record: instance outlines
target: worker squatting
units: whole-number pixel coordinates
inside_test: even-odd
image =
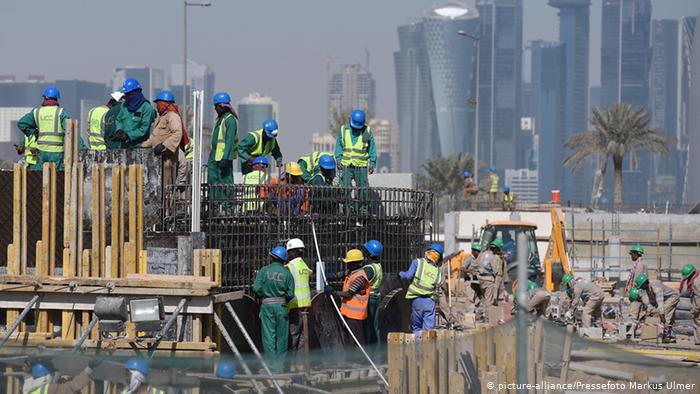
[[[189,184],[192,172],[192,163],[195,141],[187,132],[180,110],[171,91],[164,90],[155,97],[155,109],[144,95],[140,83],[135,79],[126,79],[121,90],[111,94],[108,103],[89,110],[87,126],[88,144],[80,137],[80,148],[101,151],[114,149],[149,148],[163,159],[163,182],[164,190],[174,183]],[[217,115],[211,134],[211,148],[207,163],[207,183],[212,184],[233,184],[233,162],[238,158],[246,185],[258,185],[269,182],[265,171],[269,164],[267,157],[272,156],[280,167],[284,161],[278,138],[278,122],[273,118],[263,122],[260,129],[249,131],[239,142],[238,133],[238,118],[228,93],[221,92],[213,95],[212,104]],[[339,126],[335,152],[316,152],[286,164],[280,178],[281,183],[323,185],[339,184],[345,186],[368,187],[368,175],[373,173],[376,166],[376,147],[371,127],[367,125],[365,111],[356,108],[351,114],[347,123]],[[60,90],[54,86],[44,90],[41,104],[19,120],[18,127],[24,137],[21,144],[16,145],[17,152],[22,155],[22,162],[32,169],[40,169],[44,163],[55,163],[58,170],[63,169],[66,120],[71,117],[60,105]],[[360,200],[366,191],[360,189]],[[341,173],[336,180],[336,169]]]

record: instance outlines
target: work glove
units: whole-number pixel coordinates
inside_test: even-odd
[[[223,159],[218,162],[218,167],[222,170],[231,169],[232,167],[232,162],[231,160]]]
[[[115,135],[115,139],[119,141],[127,141],[128,139],[128,135],[121,129],[120,129],[116,131]]]
[[[103,361],[99,358],[96,357],[92,358],[88,361],[88,367],[89,367],[93,370],[99,366],[102,362]]]
[[[324,293],[328,295],[333,295],[335,291],[335,289],[330,285],[326,285],[324,288]]]
[[[154,147],[153,150],[156,155],[161,155],[166,148],[165,147],[162,143]]]
[[[373,167],[369,167],[368,172],[369,174],[373,174],[374,173],[374,169]]]

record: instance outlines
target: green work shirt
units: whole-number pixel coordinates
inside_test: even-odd
[[[128,135],[128,140],[123,143],[123,147],[128,148],[133,147],[137,147],[149,137],[152,124],[157,116],[155,111],[149,102],[145,102],[133,113],[128,110],[126,105],[122,105],[116,117],[116,130],[122,130]]]
[[[249,159],[251,157],[250,152],[254,152],[256,145],[255,137],[251,133],[247,133],[245,137],[240,141],[238,149],[239,158],[242,163],[246,163]],[[278,143],[274,145],[271,153],[278,165],[283,162],[283,157]]]
[[[34,111],[32,110],[21,118],[18,122],[18,127],[23,134],[28,137],[35,136],[38,140],[38,126],[35,121]],[[66,124],[66,119],[71,118],[64,108],[60,115],[60,125],[62,130],[65,130]]]
[[[233,116],[227,113],[222,116],[217,117],[212,133],[211,140],[211,149],[209,157],[209,163],[213,163],[216,162],[215,155],[218,144],[218,140],[223,116],[226,116],[225,125],[225,147],[222,158],[228,160],[234,160],[237,156],[238,134],[238,120]]]
[[[377,157],[375,139],[374,141],[373,133],[369,133],[368,160],[368,166],[371,168],[376,168]],[[334,154],[336,163],[341,163],[343,156],[344,149],[342,139],[342,134],[344,130],[344,126],[339,129],[338,135],[336,141],[336,145]],[[357,141],[362,135],[365,129],[359,130],[351,128],[351,140],[354,145]],[[350,127],[349,125],[346,127]]]
[[[326,178],[320,173],[318,173],[314,175],[306,182],[308,185],[321,186],[332,186],[333,184],[333,178],[329,179],[331,180],[326,180]]]
[[[116,132],[116,118],[121,109],[123,104],[120,101],[111,107],[107,112],[104,117],[104,130],[105,144],[108,149],[119,149],[123,148],[122,141],[115,140],[114,136]]]
[[[267,298],[284,297],[287,302],[294,298],[294,292],[295,286],[293,276],[285,266],[278,262],[273,262],[259,269],[253,285],[253,292],[262,299]]]

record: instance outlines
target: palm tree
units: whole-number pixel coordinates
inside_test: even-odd
[[[435,191],[441,197],[445,197],[452,202],[452,209],[456,210],[460,208],[460,204],[464,182],[463,173],[472,169],[474,161],[470,155],[465,153],[457,153],[444,157],[437,157],[429,159],[424,162],[423,167],[430,183],[430,188]]]
[[[563,145],[572,152],[564,159],[563,164],[572,166],[573,173],[587,160],[598,156],[598,166],[592,195],[593,205],[597,208],[603,188],[603,179],[607,166],[608,158],[612,158],[615,175],[615,209],[620,209],[622,205],[622,167],[625,157],[629,154],[633,166],[637,166],[636,152],[641,149],[654,154],[669,154],[668,145],[674,142],[672,138],[668,138],[660,131],[650,127],[651,117],[643,108],[632,108],[630,104],[624,103],[618,103],[606,110],[594,107],[589,121],[592,126],[591,130],[574,135]]]

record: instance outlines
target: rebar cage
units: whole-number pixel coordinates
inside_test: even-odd
[[[369,239],[378,239],[385,245],[381,262],[386,273],[397,272],[407,268],[412,259],[422,255],[426,242],[433,240],[434,216],[434,195],[431,191],[391,188],[361,188],[326,186],[276,185],[253,186],[241,185],[205,185],[201,185],[201,231],[206,233],[206,247],[222,249],[222,285],[225,290],[244,289],[251,285],[256,271],[269,261],[268,253],[274,246],[282,245],[290,238],[300,238],[306,246],[304,258],[311,268],[316,269],[311,263],[318,260],[313,235],[315,229],[321,257],[328,272],[343,270],[343,263],[339,259],[349,249],[358,248]],[[191,227],[191,188],[182,186],[175,186],[166,191],[163,229],[180,233],[189,232]]]

